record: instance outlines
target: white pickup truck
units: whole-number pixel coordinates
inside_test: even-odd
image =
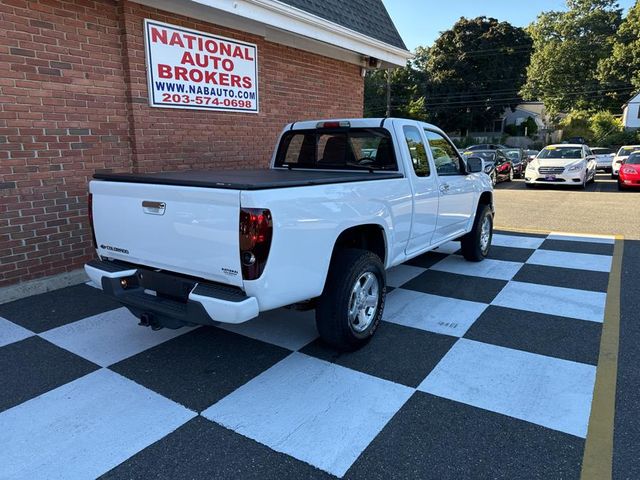
[[[435,126],[411,120],[393,119],[351,119],[288,124],[282,132],[269,169],[162,172],[150,174],[96,174],[90,183],[89,212],[98,258],[85,266],[88,276],[100,287],[123,304],[147,326],[177,328],[184,325],[246,322],[264,311],[291,305],[316,309],[316,323],[322,339],[339,350],[353,350],[365,344],[377,330],[383,311],[386,291],[386,270],[452,240],[460,240],[465,259],[478,262],[488,255],[492,237],[494,213],[492,187],[479,158],[472,157],[464,161],[447,136]]]

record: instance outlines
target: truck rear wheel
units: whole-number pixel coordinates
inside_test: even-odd
[[[384,267],[379,257],[369,251],[358,249],[346,249],[335,252],[332,260],[322,296],[319,298],[316,310],[316,324],[321,337],[328,344],[341,351],[353,351],[365,345],[371,339],[378,327],[382,316],[386,294],[386,277]]]
[[[488,205],[479,205],[474,222],[473,228],[469,233],[462,237],[461,246],[462,254],[466,260],[477,262],[483,260],[488,255],[491,243],[493,232],[493,215],[491,209]]]

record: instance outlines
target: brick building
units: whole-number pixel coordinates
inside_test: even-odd
[[[365,68],[402,66],[410,56],[380,0],[236,0],[155,0],[125,1],[95,0],[3,0],[0,4],[0,238],[0,301],[19,295],[19,288],[36,291],[81,280],[81,265],[94,255],[86,215],[86,185],[96,170],[145,172],[162,170],[266,166],[279,131],[286,122],[314,118],[362,116],[363,72]],[[156,68],[157,56],[163,57],[174,32],[211,42],[208,54],[219,48],[256,48],[240,58],[255,68],[255,75],[233,77],[233,67],[221,69],[219,85],[251,88],[246,101],[226,100],[231,111],[202,105],[215,97],[184,99],[199,104],[151,106],[149,87],[162,99],[182,101],[182,97],[153,90],[167,87],[149,80],[150,72],[162,75],[166,65]],[[187,80],[196,81],[213,68],[211,64]],[[176,38],[171,48],[191,48]],[[151,33],[148,24],[169,30]],[[238,105],[251,106],[244,111],[233,111]],[[33,281],[48,276],[47,283]]]

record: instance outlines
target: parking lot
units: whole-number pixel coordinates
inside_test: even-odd
[[[90,285],[79,285],[0,306],[0,375],[5,382],[0,393],[0,459],[4,478],[215,478],[576,478],[597,478],[613,466],[617,478],[636,478],[639,456],[634,405],[638,405],[638,287],[634,275],[640,265],[637,218],[624,214],[626,202],[637,201],[637,194],[614,191],[615,185],[601,178],[586,191],[551,189],[526,190],[520,181],[496,187],[497,226],[490,258],[474,265],[463,261],[454,242],[391,270],[383,325],[369,346],[353,354],[338,354],[318,341],[312,313],[281,309],[239,326],[154,331],[137,326],[136,318]]]

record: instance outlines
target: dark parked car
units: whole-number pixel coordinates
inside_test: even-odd
[[[502,150],[502,151],[511,161],[515,178],[523,178],[528,158],[526,155],[524,150],[520,148],[510,148]]]
[[[500,144],[480,144],[478,145],[473,145],[469,147],[466,148],[465,151],[472,151],[491,150],[505,149],[509,148],[505,146]]]
[[[478,157],[482,159],[485,166],[484,171],[491,177],[492,183],[494,186],[498,183],[504,181],[511,181],[514,177],[514,171],[512,162],[502,150],[465,150],[463,155],[467,158],[472,157]]]

